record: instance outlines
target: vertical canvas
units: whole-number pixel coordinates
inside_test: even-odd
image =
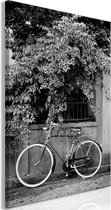
[[[6,115],[5,120],[6,129],[5,134],[5,179],[6,207],[9,208],[43,201],[54,198],[75,194],[108,186],[110,185],[110,119],[109,115],[110,109],[110,29],[110,23],[106,21],[82,16],[79,14],[71,14],[64,11],[58,11],[49,9],[11,1],[5,1],[5,47],[6,51],[5,74],[5,111]]]

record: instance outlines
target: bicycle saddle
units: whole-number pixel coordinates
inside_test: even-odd
[[[80,127],[74,127],[76,128],[72,127],[70,128],[71,132],[77,132],[77,133],[82,131],[82,128]]]

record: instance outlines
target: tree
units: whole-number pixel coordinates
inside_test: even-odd
[[[24,46],[21,55],[16,54],[16,61],[15,65],[10,68],[9,72],[9,82],[7,86],[6,93],[8,97],[7,102],[7,113],[10,113],[11,117],[11,124],[8,123],[8,128],[12,129],[11,125],[13,121],[13,129],[18,130],[22,133],[28,130],[28,124],[34,120],[34,118],[44,111],[44,109],[48,110],[48,115],[47,122],[48,124],[52,121],[56,120],[60,122],[62,121],[62,112],[67,109],[67,95],[73,90],[79,87],[87,97],[90,103],[93,98],[93,90],[96,84],[96,75],[101,76],[105,72],[109,72],[109,58],[107,54],[105,54],[104,50],[98,46],[94,36],[90,32],[86,25],[82,22],[78,21],[78,17],[74,15],[75,16],[70,17],[64,16],[51,27],[41,27],[45,32],[44,36],[36,38],[36,42],[30,45]]]
[[[103,52],[108,55],[110,55],[110,22],[97,19],[91,18],[80,16],[79,15],[78,21],[81,22],[81,21],[85,23],[85,24],[89,29],[89,33],[93,36],[97,43],[97,46],[100,48],[102,48]]]
[[[72,14],[53,10],[48,9],[20,3],[8,1],[6,1],[5,4],[5,15],[6,13],[5,20],[5,24],[7,29],[11,29],[13,32],[12,36],[14,40],[14,43],[9,45],[9,43],[6,44],[6,46],[11,48],[14,52],[19,50],[22,51],[22,47],[27,44],[37,43],[36,42],[36,38],[39,37],[44,36],[46,33],[42,26],[52,27],[55,21],[60,19],[63,16],[72,17]],[[110,38],[109,40],[110,34],[110,23],[106,21],[90,18],[82,16],[78,16],[78,22],[84,22],[85,24],[89,29],[89,33],[93,36],[94,36],[98,46],[103,49],[105,53],[109,54],[110,52]],[[13,56],[14,58],[14,54],[13,52]]]
[[[6,42],[6,47],[11,48],[13,52],[13,58],[15,57],[14,52],[22,51],[23,46],[28,45],[35,43],[36,43],[36,38],[39,37],[43,36],[47,33],[46,32],[42,27],[43,26],[52,27],[53,23],[55,20],[59,20],[62,16],[66,14],[64,11],[64,13],[59,11],[52,10],[40,7],[32,6],[33,5],[24,4],[16,2],[6,1],[5,4],[5,24],[6,28],[12,31],[13,33],[11,34],[13,38],[14,42]],[[10,33],[10,32],[11,31],[7,32]]]

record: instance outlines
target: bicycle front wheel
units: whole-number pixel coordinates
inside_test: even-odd
[[[37,143],[29,146],[22,151],[19,156],[16,163],[16,174],[18,179],[24,186],[29,187],[37,187],[41,185],[48,179],[51,174],[54,162],[53,154],[52,153],[48,147],[43,145],[39,143]]]
[[[101,165],[102,159],[102,153],[100,147],[96,142],[91,140],[89,140],[82,142],[80,147],[80,145],[79,145],[76,150],[75,153],[75,170],[79,176],[81,176],[83,178],[89,178],[95,175],[98,171]]]

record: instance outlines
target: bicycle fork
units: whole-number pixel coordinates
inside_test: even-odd
[[[46,147],[46,144],[42,152],[40,159],[37,163],[34,164],[34,166],[36,166],[41,162],[42,158],[44,155]]]
[[[34,166],[37,166],[41,161],[44,155],[46,148],[47,144],[49,141],[50,136],[51,134],[51,130],[49,130],[46,140],[45,144],[43,145],[45,145],[41,155],[40,159],[36,164],[35,162]]]

